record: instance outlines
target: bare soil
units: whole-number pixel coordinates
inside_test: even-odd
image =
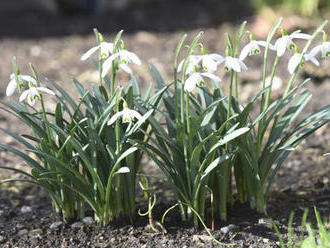
[[[224,6],[215,5],[215,1],[209,1],[207,5],[199,1],[192,1],[190,8],[186,7],[189,1],[168,2],[159,0],[152,3],[145,1],[134,1],[122,9],[113,9],[109,7],[101,16],[63,16],[58,13],[50,1],[43,1],[12,0],[0,2],[0,96],[2,100],[8,100],[4,93],[12,71],[11,60],[15,54],[22,74],[29,73],[27,62],[32,62],[40,73],[46,84],[48,78],[60,83],[69,93],[76,94],[72,86],[71,78],[75,77],[87,86],[97,82],[97,74],[91,62],[80,62],[80,56],[96,43],[91,28],[96,27],[104,33],[107,40],[111,40],[120,29],[126,29],[123,37],[129,49],[137,53],[144,62],[141,67],[133,67],[140,83],[146,85],[153,80],[149,73],[148,62],[154,63],[166,80],[171,80],[173,52],[177,43],[184,32],[188,33],[190,39],[201,30],[206,31],[202,41],[211,52],[224,53],[224,32],[233,32],[241,20],[251,12],[225,2],[220,1]],[[0,247],[220,247],[211,241],[204,230],[195,230],[190,222],[181,222],[178,212],[172,211],[165,220],[167,234],[155,233],[148,228],[148,220],[144,217],[137,217],[136,223],[132,226],[124,220],[118,220],[106,227],[102,227],[94,223],[79,222],[62,224],[55,228],[50,228],[52,224],[61,221],[61,216],[55,213],[45,192],[36,186],[18,184],[0,184]],[[278,239],[269,222],[270,217],[277,221],[282,232],[286,233],[287,220],[291,211],[295,212],[294,229],[299,232],[300,219],[305,208],[312,209],[315,205],[324,217],[329,217],[330,195],[330,159],[321,155],[330,151],[330,134],[328,125],[320,129],[293,152],[278,173],[268,206],[268,216],[263,216],[254,212],[246,205],[235,204],[230,210],[227,222],[217,222],[214,236],[221,242],[234,244],[238,247],[278,247]],[[329,104],[330,82],[329,60],[324,60],[319,68],[307,64],[298,78],[312,77],[312,82],[307,87],[313,94],[313,98],[305,113],[316,110],[325,105]],[[260,87],[260,74],[261,58],[250,58],[247,63],[249,71],[241,74],[240,96],[247,101]],[[162,213],[173,203],[173,199],[169,194],[165,185],[161,185],[158,190],[158,201],[154,211],[155,219],[160,220]],[[25,126],[1,110],[0,115],[0,127],[19,133],[28,132]],[[24,168],[24,162],[12,155],[0,150],[0,164]],[[284,57],[280,64],[279,75],[284,79],[288,78],[286,66],[289,57]],[[259,30],[259,17],[249,16],[249,29]],[[17,146],[19,145],[11,138],[1,133],[1,143]],[[234,223],[234,228],[225,235],[220,228]],[[1,169],[0,179],[17,176]],[[128,79],[127,75],[119,74],[119,83],[124,84]],[[302,28],[311,31],[316,25],[312,21]],[[286,24],[295,29],[301,23],[296,21]],[[53,107],[56,99],[48,98],[48,106]],[[142,200],[139,207],[144,210],[148,204]],[[221,74],[225,88],[226,74]],[[311,214],[309,220],[315,222]],[[280,89],[276,94],[282,93]]]

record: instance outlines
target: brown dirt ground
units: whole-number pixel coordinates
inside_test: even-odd
[[[22,73],[29,73],[27,62],[32,62],[43,78],[50,78],[61,84],[69,93],[76,94],[72,89],[71,78],[75,77],[87,86],[97,81],[97,75],[91,63],[80,61],[80,56],[89,48],[95,44],[92,28],[96,26],[104,33],[107,40],[111,40],[117,31],[124,27],[127,31],[123,37],[129,50],[136,52],[144,62],[141,67],[133,67],[142,85],[148,84],[152,79],[148,70],[147,61],[153,62],[167,81],[171,78],[171,68],[174,48],[185,31],[191,38],[201,30],[206,31],[202,41],[210,51],[223,53],[225,31],[232,32],[242,18],[233,18],[235,12],[230,6],[222,10],[223,15],[209,14],[212,7],[201,5],[199,1],[195,1],[189,12],[182,6],[166,5],[162,0],[156,1],[158,5],[130,5],[123,10],[115,11],[111,9],[100,17],[88,17],[84,16],[68,17],[58,15],[49,1],[41,5],[34,1],[13,0],[0,2],[0,99],[8,100],[4,94],[11,71],[11,59],[15,55]],[[196,231],[190,223],[181,223],[177,212],[170,213],[165,225],[169,233],[164,236],[149,230],[146,218],[139,217],[135,225],[131,226],[123,222],[116,222],[106,227],[85,224],[78,228],[74,228],[69,224],[64,224],[55,229],[48,228],[51,224],[62,219],[53,210],[49,200],[44,192],[35,186],[14,184],[12,185],[0,185],[0,247],[183,247],[216,247],[216,244],[209,240],[203,230]],[[321,155],[330,151],[330,134],[328,125],[319,130],[302,144],[289,158],[278,173],[269,204],[268,214],[277,220],[282,231],[286,232],[287,220],[291,211],[295,211],[297,217],[294,222],[296,232],[304,209],[316,206],[324,217],[329,216],[330,192],[330,159]],[[277,247],[278,240],[274,231],[265,224],[261,223],[260,218],[269,218],[257,214],[244,205],[237,204],[229,211],[229,219],[227,223],[219,222],[213,235],[222,242],[233,243],[238,247]],[[299,78],[312,77],[313,81],[307,88],[313,93],[313,98],[306,110],[313,111],[329,103],[330,81],[329,60],[322,62],[322,68],[307,65]],[[240,89],[242,99],[248,99],[258,89],[261,76],[258,72],[261,64],[261,58],[251,58],[248,63],[249,71],[241,74],[242,82]],[[0,126],[22,134],[25,127],[2,111],[0,115]],[[167,187],[163,185],[158,192],[159,202],[155,210],[155,219],[160,218],[161,214],[170,204],[172,200],[163,190]],[[0,150],[0,165],[25,167],[21,160]],[[295,28],[301,24],[310,32],[318,21],[300,23],[298,17],[288,17],[288,26]],[[250,29],[258,31],[260,18],[249,17]],[[286,70],[287,56],[280,65],[280,76],[285,79],[288,75]],[[227,234],[221,234],[220,228],[229,224],[235,224],[236,228]],[[1,134],[2,142],[16,147],[18,144],[8,136]],[[30,206],[32,211],[24,214],[20,211],[22,206]],[[178,16],[190,12],[185,17],[168,18],[175,10]],[[126,74],[120,74],[119,79],[120,83],[125,83],[128,78]],[[13,175],[1,170],[0,179]],[[55,100],[49,97],[48,102],[50,107],[54,106]],[[220,73],[224,86],[226,81],[226,76]],[[160,8],[166,12],[163,16],[159,14]],[[150,11],[143,14],[142,7]],[[160,18],[154,18],[158,12]],[[233,24],[223,21],[235,21]],[[141,203],[141,209],[146,207]]]

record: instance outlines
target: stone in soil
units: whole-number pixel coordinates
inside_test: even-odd
[[[64,223],[62,221],[59,221],[55,222],[50,225],[50,229],[56,229],[62,225]]]

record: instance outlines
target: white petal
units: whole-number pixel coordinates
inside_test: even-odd
[[[132,70],[130,69],[128,65],[124,64],[119,64],[119,67],[125,71],[127,73],[132,74]]]
[[[322,57],[329,57],[330,55],[330,42],[323,42],[322,47],[321,45],[321,49]]]
[[[288,36],[284,36],[280,38],[276,41],[275,47],[276,45],[277,55],[278,57],[283,56],[283,54],[284,54],[287,47],[289,41],[289,37]]]
[[[100,50],[102,58],[104,58],[108,57],[111,52],[112,52],[113,48],[113,44],[111,43],[105,42],[101,42],[100,45]]]
[[[237,59],[240,66],[243,70],[248,70],[247,65],[246,67],[245,63],[238,59]]]
[[[233,69],[234,71],[239,72],[241,71],[241,68],[239,63],[238,60],[232,57],[228,56],[227,58],[226,56],[226,64],[229,69]]]
[[[183,66],[184,60],[182,60],[179,64],[177,70],[179,72],[181,72]]]
[[[225,61],[225,58],[222,56],[218,54],[211,54],[208,56],[212,56],[210,57],[218,62],[218,64],[220,64]]]
[[[248,43],[242,50],[239,57],[240,60],[244,60],[250,52],[253,44],[252,43]]]
[[[111,117],[107,124],[110,125],[111,125],[119,118],[123,115],[123,111],[119,111],[121,112],[118,112]]]
[[[47,88],[43,87],[39,87],[35,88],[39,91],[42,91],[52,95],[56,95],[54,94],[56,93],[51,90]]]
[[[124,58],[127,58],[128,61],[135,64],[140,65],[141,65],[141,61],[136,54],[125,50],[121,51],[121,54],[122,52]]]
[[[117,53],[110,56],[110,57],[105,60],[102,66],[102,77],[105,77],[108,72],[110,69],[112,65],[113,60],[119,56],[119,53]]]
[[[6,94],[7,96],[11,96],[15,91],[16,87],[17,89],[17,84],[15,78],[11,80],[8,85],[6,89]]]
[[[37,84],[37,81],[32,77],[28,75],[20,75],[21,79],[25,81],[33,83],[36,87]]]
[[[203,66],[206,71],[210,71],[213,72],[217,70],[217,62],[214,60],[213,60],[211,56],[206,55],[204,56],[203,57],[202,62]]]
[[[190,75],[185,82],[184,86],[184,90],[189,91],[187,92],[192,92],[195,88],[197,84],[201,79],[202,81],[201,75],[200,77],[199,73],[194,73]]]
[[[316,55],[320,50],[321,52],[322,45],[319,45],[315,47],[307,54],[312,57],[316,56]]]
[[[201,73],[201,75],[209,78],[212,80],[214,80],[216,82],[220,82],[221,80],[219,77],[211,73],[205,72],[207,73]]]
[[[267,43],[266,41],[256,41],[254,42],[261,46],[266,47]],[[270,45],[271,45],[271,44],[270,43]]]
[[[19,99],[20,102],[24,101],[29,93],[30,93],[30,89],[23,91]]]
[[[141,120],[142,119],[142,115],[138,112],[134,110],[129,109],[129,112],[130,116],[139,120]]]
[[[295,70],[301,61],[301,54],[297,53],[293,55],[290,59],[288,65],[288,69],[290,74],[293,74]]]
[[[130,171],[131,170],[127,167],[121,167],[120,169],[115,172],[118,173],[129,173]]]
[[[81,60],[85,60],[89,58],[92,54],[100,48],[100,44],[99,46],[92,47],[92,48],[88,50],[85,54],[82,55]]]
[[[303,33],[293,33],[291,35],[290,33],[290,37],[293,38],[291,39],[296,38],[309,40],[313,37],[311,35]]]

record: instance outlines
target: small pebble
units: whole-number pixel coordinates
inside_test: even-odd
[[[237,227],[233,224],[228,224],[230,225],[221,228],[220,231],[225,234],[226,234],[230,231],[231,231]]]
[[[64,223],[61,221],[57,221],[59,222],[55,222],[50,225],[50,229],[56,229],[62,225]]]
[[[28,234],[28,230],[27,229],[23,229],[21,230],[16,234],[19,236],[23,236],[27,234]]]
[[[43,233],[42,229],[41,229],[37,228],[39,229],[34,229],[29,232],[29,233],[31,236],[35,236],[39,235]]]
[[[269,228],[272,228],[273,226],[271,220],[266,218],[262,218],[258,220],[258,224],[261,225],[263,225]],[[277,224],[276,221],[275,223]]]
[[[2,210],[0,210],[0,215],[1,217],[4,213],[4,211]]]
[[[71,227],[71,228],[75,228],[78,229],[82,227],[83,223],[81,222],[76,222],[72,224]]]
[[[267,238],[263,238],[263,242],[266,243],[270,242],[269,241],[269,239]]]
[[[0,235],[0,243],[4,243],[6,240],[6,238],[5,237]]]
[[[33,209],[29,206],[22,206],[21,211],[20,209],[21,213],[25,214],[31,212],[32,210]]]
[[[15,227],[19,230],[24,228],[24,225],[20,223],[18,223],[18,225],[17,223]]]
[[[211,239],[213,238],[208,235],[193,235],[193,239],[192,237],[193,242],[200,242],[200,241],[205,243],[206,242],[213,240]]]
[[[91,225],[94,221],[92,217],[86,217],[82,219],[82,222],[88,225]]]

